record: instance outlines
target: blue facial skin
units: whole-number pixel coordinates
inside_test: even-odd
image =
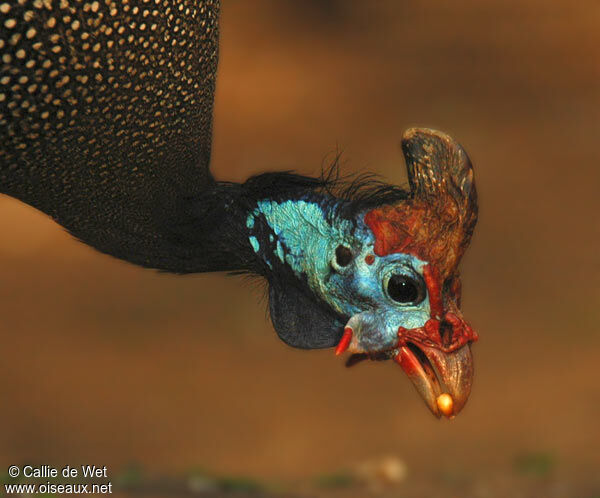
[[[399,253],[375,258],[371,266],[365,261],[366,255],[374,255],[374,236],[363,220],[365,213],[359,213],[354,220],[343,219],[335,214],[335,207],[308,200],[289,200],[281,202],[262,201],[248,218],[249,240],[254,250],[270,269],[275,262],[287,266],[296,277],[305,281],[313,292],[340,314],[352,318],[351,325],[358,340],[353,352],[375,352],[387,350],[396,347],[398,327],[403,327],[407,329],[422,327],[430,317],[429,297],[417,304],[398,303],[391,298],[387,291],[388,281],[392,275],[406,275],[418,282],[426,295],[422,271],[426,263],[411,255]],[[351,250],[352,261],[344,267],[339,264],[336,257],[336,248],[341,245]],[[261,242],[254,233],[259,220],[267,225],[270,235]]]

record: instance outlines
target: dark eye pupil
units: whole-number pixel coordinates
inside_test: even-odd
[[[335,255],[337,264],[342,267],[348,266],[352,260],[353,256],[351,250],[347,247],[341,245],[336,248]]]
[[[420,300],[420,292],[418,284],[410,277],[402,275],[393,275],[388,282],[388,294],[393,300],[402,303],[415,303]]]

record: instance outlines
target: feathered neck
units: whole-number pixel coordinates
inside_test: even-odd
[[[282,254],[295,255],[302,254],[301,244],[283,243],[278,233],[285,229],[285,217],[296,220],[295,230],[291,224],[286,230],[289,238],[293,232],[300,237],[307,237],[317,223],[324,238],[333,225],[332,220],[352,220],[360,211],[406,198],[405,190],[376,181],[371,175],[351,179],[341,178],[336,164],[318,177],[307,177],[288,172],[263,174],[249,178],[244,184],[217,182],[197,197],[181,199],[180,206],[176,219],[165,220],[172,242],[186,261],[186,272],[227,271],[237,273],[251,273],[266,276]]]

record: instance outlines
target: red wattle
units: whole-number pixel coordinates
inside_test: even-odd
[[[351,327],[345,327],[342,337],[335,350],[335,355],[340,355],[344,353],[348,348],[352,339],[353,331]]]

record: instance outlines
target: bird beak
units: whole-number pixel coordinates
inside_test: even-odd
[[[465,404],[470,394],[473,376],[473,361],[469,342],[456,350],[449,352],[445,352],[435,347],[429,347],[417,346],[412,343],[408,343],[398,349],[398,353],[394,359],[399,364],[411,381],[433,414],[438,418],[442,415],[451,418],[458,414]]]
[[[344,331],[335,351],[337,356],[347,352],[353,353],[346,362],[346,366],[352,366],[365,359],[378,360],[394,359],[405,372],[435,417],[445,416],[452,419],[464,406],[470,394],[473,376],[473,361],[470,344],[477,340],[478,336],[464,320],[461,313],[455,306],[445,314],[443,321],[430,319],[423,327],[408,329],[399,327],[396,334],[391,333],[377,313],[365,312],[353,316],[346,325]]]
[[[452,320],[455,341],[451,346],[436,343],[428,338],[428,330],[439,336],[439,330],[432,319],[433,327],[429,325],[409,330],[400,327],[397,338],[381,332],[386,329],[377,322],[377,315],[369,312],[362,313],[352,317],[346,326],[335,351],[337,356],[347,352],[353,353],[346,362],[346,366],[352,366],[363,360],[381,360],[394,359],[407,375],[435,417],[445,416],[452,419],[464,406],[470,394],[473,376],[473,361],[470,344],[477,339],[477,335],[462,319],[460,312],[456,311],[459,315],[452,313],[447,313],[447,320]],[[444,328],[450,323],[444,320]]]

